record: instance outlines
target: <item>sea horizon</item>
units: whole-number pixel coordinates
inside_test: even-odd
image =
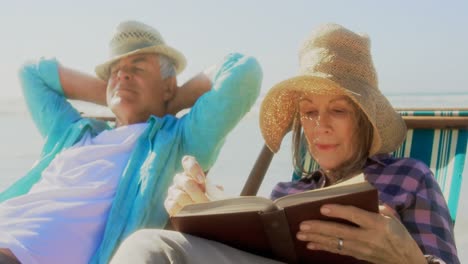
[[[411,92],[386,93],[384,94],[395,108],[468,108],[468,92],[462,92],[457,91],[453,92],[429,92],[425,93]],[[0,115],[4,116],[6,114],[27,114],[27,109],[23,98],[20,94],[16,96],[12,96],[0,98]],[[113,115],[106,107],[93,105],[93,104],[77,101],[72,101],[72,103],[76,108],[85,113],[99,116],[100,115]],[[257,112],[262,101],[267,92],[262,90],[259,96],[251,110],[251,112]]]

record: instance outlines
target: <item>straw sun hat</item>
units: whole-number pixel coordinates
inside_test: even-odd
[[[96,75],[101,79],[107,80],[109,76],[109,68],[111,64],[122,58],[133,55],[145,53],[156,53],[165,55],[170,58],[173,62],[177,73],[179,73],[186,67],[186,61],[184,56],[177,50],[165,44],[164,40],[158,31],[152,27],[137,21],[125,21],[118,25],[109,44],[109,48],[110,52],[109,56],[109,60],[95,68]]]
[[[339,25],[333,24],[325,24],[316,29],[303,45],[299,52],[300,69],[298,76],[282,81],[271,88],[263,100],[260,110],[260,127],[267,146],[274,152],[278,151],[284,135],[290,131],[296,113],[298,109],[298,102],[301,96],[317,94],[326,95],[346,95],[358,105],[372,124],[374,130],[372,142],[369,154],[386,153],[394,151],[404,140],[406,133],[406,126],[400,115],[395,111],[387,99],[380,91],[377,84],[377,76],[373,64],[370,52],[370,42],[367,36],[357,34]]]

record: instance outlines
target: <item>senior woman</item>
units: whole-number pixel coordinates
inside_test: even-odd
[[[268,93],[262,103],[260,115],[260,127],[267,146],[274,152],[278,151],[284,135],[292,129],[295,167],[301,167],[300,146],[306,141],[308,151],[321,168],[310,174],[305,174],[299,181],[281,182],[272,191],[271,198],[275,199],[288,194],[329,186],[362,173],[367,181],[378,189],[381,206],[380,213],[371,213],[355,207],[335,204],[324,205],[321,209],[322,214],[356,223],[356,227],[333,222],[313,220],[301,222],[297,239],[308,242],[307,246],[311,251],[320,250],[346,255],[373,263],[459,263],[453,233],[453,227],[445,200],[429,168],[420,161],[406,158],[396,159],[390,155],[402,142],[406,134],[406,127],[402,119],[378,89],[376,74],[371,57],[368,38],[335,24],[325,24],[316,29],[305,42],[299,53],[300,61],[300,74],[275,85]],[[114,263],[131,259],[133,263],[274,263],[278,262],[232,248],[217,242],[171,231],[159,230],[140,230],[124,242],[114,258]],[[165,206],[169,214],[173,215],[185,205],[209,200],[201,169],[193,158],[184,158],[183,163],[185,172],[176,176],[174,185],[170,188]]]

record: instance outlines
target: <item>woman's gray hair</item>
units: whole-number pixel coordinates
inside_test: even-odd
[[[158,54],[160,67],[160,72],[162,79],[167,79],[165,78],[176,76],[176,71],[172,60],[168,57],[162,54]]]

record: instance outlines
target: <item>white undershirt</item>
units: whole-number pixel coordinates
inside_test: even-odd
[[[41,180],[33,186],[29,193],[6,201],[0,204],[0,248],[9,248],[22,263],[87,263],[101,241],[110,206],[114,197],[119,181],[130,154],[138,138],[146,127],[146,123],[121,127],[103,132],[93,138],[89,135],[85,135],[82,140],[70,148],[60,153],[43,172]]]

